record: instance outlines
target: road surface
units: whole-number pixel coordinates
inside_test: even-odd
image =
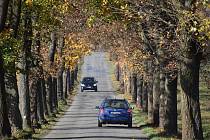
[[[132,128],[128,128],[127,125],[103,125],[102,129],[97,126],[97,115],[98,111],[95,108],[95,106],[99,105],[104,98],[108,96],[115,96],[114,90],[110,76],[110,72],[108,64],[104,53],[100,52],[96,52],[91,55],[85,57],[83,66],[82,67],[82,77],[87,76],[94,76],[98,82],[98,92],[88,91],[80,92],[80,88],[78,86],[78,94],[74,98],[74,100],[71,106],[67,111],[63,117],[59,119],[55,126],[51,128],[50,132],[45,136],[41,139],[64,139],[87,140],[120,140],[124,139],[129,140],[146,140],[146,136],[142,134],[139,128],[135,127],[135,123]]]

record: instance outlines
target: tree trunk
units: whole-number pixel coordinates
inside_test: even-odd
[[[61,101],[59,100],[64,100],[63,89],[63,76],[64,66],[64,62],[62,54],[63,54],[64,41],[64,37],[62,37],[59,41],[59,46],[58,44],[57,50],[59,58],[59,63],[57,75],[57,88],[58,100]]]
[[[5,83],[4,82],[4,72],[3,65],[4,67],[2,52],[0,49],[0,139],[4,137],[10,136],[11,134],[11,130],[9,121],[8,116],[6,101]],[[0,33],[4,30],[5,26],[5,24],[7,16],[7,12],[8,8],[9,0],[0,0]]]
[[[57,88],[57,81],[56,77],[53,77],[52,80],[52,84],[53,88],[52,93],[53,97],[52,95],[53,99],[53,112],[56,113],[57,113],[58,109],[57,111],[58,107],[58,101]]]
[[[7,98],[9,118],[11,125],[12,131],[14,134],[17,130],[22,129],[22,120],[19,107],[19,96],[17,84],[16,73],[15,61],[13,61],[5,67],[9,67],[8,68],[5,74],[5,78],[6,92],[8,96]],[[21,0],[12,0],[11,3],[11,13],[10,25],[13,30],[12,35],[15,38],[19,37],[17,35],[20,21],[21,5]],[[14,114],[15,112],[15,116]]]
[[[148,121],[149,123],[153,123],[152,119],[153,121],[153,92],[152,91],[153,87],[151,86],[153,86],[153,82],[150,80],[149,80],[147,85],[148,87],[147,91],[148,95]]]
[[[143,95],[143,77],[142,76],[138,76],[137,81],[137,106],[140,108],[142,108],[143,104],[143,97],[142,99]]]
[[[13,69],[13,71],[8,72],[8,70],[5,74],[5,82],[7,98],[8,112],[8,116],[10,121],[12,132],[13,133],[14,133],[18,130],[22,129],[22,119],[19,108],[19,97],[18,93],[17,82],[16,78],[15,69]],[[14,68],[15,68],[15,66],[11,66]],[[15,65],[14,62],[13,64]]]
[[[154,70],[153,78],[154,76],[153,80],[154,78],[153,87],[153,118],[152,122],[155,127],[158,127],[159,125],[159,113],[160,97],[160,73],[158,68],[156,68],[155,72]]]
[[[74,77],[75,81],[77,81],[78,69],[78,65],[77,63],[74,71]]]
[[[49,116],[48,107],[47,102],[47,98],[46,89],[44,77],[41,79],[41,91],[43,100],[43,104],[44,114],[45,116]],[[42,71],[43,73],[43,70]]]
[[[142,98],[143,102],[142,107],[143,111],[146,112],[148,111],[148,84],[145,80],[143,83],[143,94]]]
[[[0,0],[0,32],[2,32],[5,26],[5,24],[7,16],[9,1],[10,0]]]
[[[71,91],[73,88],[75,79],[74,75],[75,77],[74,70],[71,70],[70,74],[71,72],[70,81],[71,84],[70,85]]]
[[[199,140],[197,139],[201,140],[203,139],[203,135],[201,117],[200,107],[199,98],[199,76],[200,62],[201,54],[197,52],[198,49],[195,42],[191,41],[188,47],[189,48],[190,48],[188,52],[185,52],[185,57],[190,60],[186,61],[188,62],[182,62],[181,64],[180,75],[180,79],[182,98],[182,139]]]
[[[37,108],[37,96],[38,86],[37,88],[38,84],[38,77],[35,77],[35,76],[31,78],[30,81],[29,87],[30,91],[30,97],[31,101],[30,99],[31,116],[32,128],[38,128],[38,123]],[[32,70],[34,70],[33,68]]]
[[[23,129],[26,129],[31,128],[30,107],[30,100],[29,91],[28,74],[29,70],[28,65],[28,60],[30,52],[31,45],[32,43],[31,39],[32,35],[32,27],[31,14],[31,10],[27,7],[26,7],[23,14],[24,16],[24,33],[23,37],[24,41],[23,47],[20,54],[19,59],[19,61],[17,65],[19,71],[17,75],[18,87],[19,94],[20,100],[20,107],[21,115],[23,119]]]
[[[132,93],[132,102],[136,104],[137,100],[137,76],[138,75],[134,74],[132,76],[132,91],[131,89]]]
[[[166,115],[165,110],[166,112],[165,105],[166,100],[165,96],[166,98],[165,93],[165,74],[162,72],[160,72],[160,99],[159,114],[159,119],[160,117],[159,123],[159,127],[164,129],[165,127],[165,116],[166,118],[165,113]]]
[[[70,69],[67,69],[67,95],[69,96],[71,93],[71,76]]]
[[[3,60],[1,50],[0,51],[0,138],[9,137],[11,136],[11,130],[9,121],[8,116],[7,108],[6,99],[6,93],[5,88],[4,77],[3,64]]]
[[[184,49],[183,56],[187,59],[182,62],[181,61],[180,72],[180,79],[182,98],[182,139],[197,140],[203,140],[203,134],[201,118],[200,106],[199,97],[199,78],[200,60],[202,56],[202,52],[201,48],[196,40],[194,40],[194,36],[197,36],[193,34],[187,37],[192,39],[190,40],[186,40],[186,45],[185,43]],[[190,12],[196,12],[197,5],[197,1],[187,0],[181,0],[184,7],[191,10]]]
[[[38,83],[37,84],[38,89],[37,94],[37,110],[38,120],[40,124],[45,124],[46,122],[44,115],[44,105],[43,94],[42,89],[43,91],[42,86],[42,79],[39,79]]]
[[[67,93],[67,72],[68,71],[64,70],[63,75],[63,98],[66,99],[68,94]]]
[[[49,72],[45,83],[46,87],[46,97],[48,112],[50,116],[54,115],[55,97],[56,99],[58,98],[53,96],[55,96],[55,91],[56,93],[56,97],[57,95],[57,90],[55,90],[53,79],[52,75]],[[54,63],[54,59],[56,51],[57,41],[55,32],[51,32],[51,40],[49,48],[49,57],[50,65],[48,66],[50,70],[51,68],[52,70],[52,64]]]
[[[165,102],[166,102],[165,106],[166,109],[165,114],[166,112],[165,127],[165,132],[168,134],[172,135],[176,135],[177,133],[177,77],[171,77],[172,73],[167,73],[166,75],[165,84],[165,88],[166,98]]]
[[[11,14],[12,14],[11,18],[12,16],[11,20],[11,24],[13,31],[13,36],[16,38],[18,35],[19,23],[20,25],[21,12],[22,0],[11,0],[12,4],[11,11],[12,9]]]
[[[52,79],[51,75],[48,75],[48,76],[45,83],[46,91],[46,100],[47,108],[49,115],[52,115],[53,113],[53,88]]]
[[[57,89],[58,101],[64,100],[64,99],[63,96],[64,98],[63,93],[63,70],[61,69],[59,69],[57,75]]]
[[[177,133],[177,78],[173,77],[171,77],[172,73],[169,73],[165,74],[161,73],[160,76],[160,90],[161,94],[160,99],[160,126],[164,131],[167,134],[172,135],[176,135]]]

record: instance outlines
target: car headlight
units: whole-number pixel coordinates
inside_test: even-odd
[[[81,86],[86,86],[83,84],[81,84]]]
[[[95,83],[93,86],[97,86]]]

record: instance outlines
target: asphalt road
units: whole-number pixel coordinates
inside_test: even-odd
[[[114,90],[110,76],[110,72],[108,64],[104,53],[100,52],[96,52],[91,55],[85,57],[83,66],[82,67],[82,77],[87,76],[94,76],[98,82],[98,92],[88,91],[80,92],[80,88],[78,86],[78,94],[74,98],[74,100],[71,106],[67,111],[63,117],[59,119],[55,126],[51,128],[50,133],[41,139],[60,139],[91,140],[120,140],[124,139],[131,140],[144,140],[147,138],[141,132],[137,126],[136,128],[134,123],[133,128],[128,128],[127,125],[103,125],[102,129],[97,126],[97,115],[98,111],[95,108],[95,106],[99,105],[104,98],[108,96],[115,96]]]

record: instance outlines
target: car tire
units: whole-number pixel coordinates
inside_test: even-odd
[[[102,127],[102,122],[101,124],[100,120],[98,120],[98,127]]]
[[[81,90],[82,93],[84,91],[82,87]]]

